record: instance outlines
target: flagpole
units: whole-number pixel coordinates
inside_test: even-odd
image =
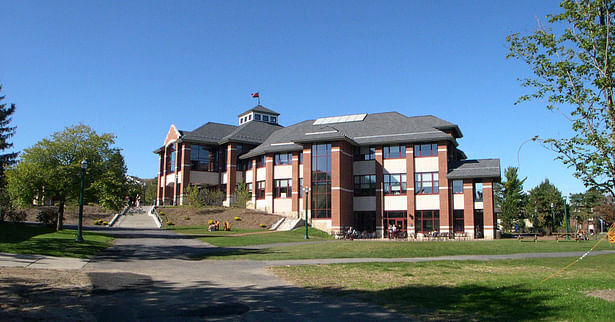
[[[260,105],[260,91],[261,90],[257,91],[258,95],[257,100],[258,104],[256,105]]]

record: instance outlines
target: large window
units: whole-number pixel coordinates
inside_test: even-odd
[[[303,164],[303,153],[299,153],[299,164]]]
[[[256,192],[256,199],[264,199],[265,197],[265,181],[257,181]]]
[[[292,164],[292,153],[277,153],[279,154],[275,154],[275,165],[287,165]]]
[[[354,149],[354,160],[357,161],[374,160],[375,158],[375,148],[373,147],[358,147]]]
[[[424,211],[417,211],[415,215],[415,219],[416,231],[418,233],[427,233],[435,231],[439,231],[439,210],[426,210]]]
[[[209,147],[198,145],[191,145],[191,170],[202,171],[217,171],[218,167],[218,162],[217,158],[218,154],[218,149],[215,147]]]
[[[458,233],[463,232],[464,232],[464,210],[454,210],[453,213],[453,224],[454,232]]]
[[[167,149],[166,156],[167,154],[166,163],[167,173],[171,173],[175,172],[175,168],[176,152],[174,147],[170,145]]]
[[[483,184],[479,182],[475,183],[474,184],[474,201],[477,202],[483,202]]]
[[[376,192],[376,175],[358,175],[354,177],[354,196],[375,196]]]
[[[415,190],[416,194],[435,194],[439,193],[439,189],[438,172],[429,172],[425,173],[415,173]]]
[[[406,156],[406,147],[403,145],[394,145],[390,146],[385,146],[383,149],[383,158],[386,159],[390,159],[405,158]]]
[[[261,168],[266,166],[266,155],[261,155],[263,156],[259,156],[256,158],[257,164],[257,168]]]
[[[277,198],[290,198],[292,195],[292,180],[290,179],[278,179],[274,181],[274,197]]]
[[[261,115],[259,114],[255,114],[254,119],[258,121],[262,120],[261,119]]]
[[[390,195],[396,195],[405,194],[407,189],[406,174],[384,174],[384,193]]]
[[[220,149],[218,154],[219,156],[219,171],[226,171],[227,167],[227,150],[223,149]]]
[[[252,170],[253,166],[253,161],[252,159],[248,159],[244,161],[246,161],[246,170]]]
[[[331,218],[331,144],[316,144],[312,146],[312,214],[313,218]]]
[[[463,180],[453,180],[452,183],[453,189],[453,193],[456,194],[463,194]]]
[[[414,148],[414,153],[415,157],[437,156],[438,152],[438,149],[437,144],[421,144],[419,145],[415,145]]]
[[[247,189],[249,193],[249,198],[251,198],[253,193],[253,183],[248,183],[246,184],[247,188]]]

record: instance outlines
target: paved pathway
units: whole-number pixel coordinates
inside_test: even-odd
[[[148,215],[148,214],[152,206],[148,206],[142,208],[132,209],[125,215],[119,217],[113,227],[114,228],[126,228],[145,229],[149,229],[158,228],[153,217]]]
[[[217,248],[195,238],[160,229],[125,228],[143,219],[135,216],[131,219],[127,218],[123,227],[106,230],[116,238],[114,246],[102,252],[90,261],[86,260],[41,256],[0,254],[0,266],[14,266],[63,269],[79,269],[88,274],[94,286],[91,297],[76,299],[76,305],[87,308],[96,320],[210,320],[267,321],[271,320],[316,321],[407,320],[407,318],[384,308],[349,298],[332,298],[304,289],[293,286],[277,278],[266,270],[266,266],[366,262],[414,262],[440,260],[488,260],[539,257],[559,257],[580,256],[583,252],[490,255],[447,256],[427,258],[407,258],[325,259],[258,261],[235,260],[229,261],[196,261],[192,258],[216,252]],[[591,255],[615,253],[615,251],[598,251]]]

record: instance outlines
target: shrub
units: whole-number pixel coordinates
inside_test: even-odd
[[[236,216],[235,218],[234,216],[234,220],[236,221],[240,221],[241,219],[241,218]]]
[[[246,208],[247,202],[250,200],[251,196],[251,192],[248,188],[247,184],[246,183],[242,183],[237,186],[237,187],[235,191],[235,195],[234,202],[233,206],[240,208]]]
[[[6,217],[7,218],[9,222],[16,223],[20,223],[25,221],[26,217],[26,213],[23,211],[10,210],[7,214]]]
[[[102,224],[102,220],[100,219],[94,220],[94,225],[100,225]]]
[[[169,221],[167,223],[168,226],[174,226],[174,223]]]
[[[48,225],[52,225],[57,222],[58,213],[56,208],[42,208],[39,212],[36,217],[37,221],[43,224]]]
[[[266,225],[261,223],[259,226],[262,228],[266,228],[267,226]]]
[[[163,216],[167,215],[165,213],[161,211],[159,214],[162,216]]]
[[[102,221],[102,223],[101,224],[106,226],[107,224],[108,226],[108,222],[106,221]]]
[[[183,218],[186,220],[190,220],[190,217],[188,215]]]

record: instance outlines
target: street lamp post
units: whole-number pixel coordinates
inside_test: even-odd
[[[567,196],[564,196],[564,201],[565,219],[565,224],[566,240],[569,240],[568,230],[568,226],[567,209]]]
[[[551,203],[552,217],[552,233],[551,231],[552,235],[555,230],[555,220],[554,207],[554,203]]]
[[[305,207],[304,206],[305,218],[305,239],[309,239],[308,232],[308,197],[310,188],[307,186],[305,186],[304,189]]]
[[[81,163],[81,181],[80,194],[79,203],[78,226],[76,239],[76,242],[83,242],[84,240],[82,234],[82,229],[83,207],[83,199],[85,183],[85,177],[87,166],[87,162],[88,161],[84,160]]]

